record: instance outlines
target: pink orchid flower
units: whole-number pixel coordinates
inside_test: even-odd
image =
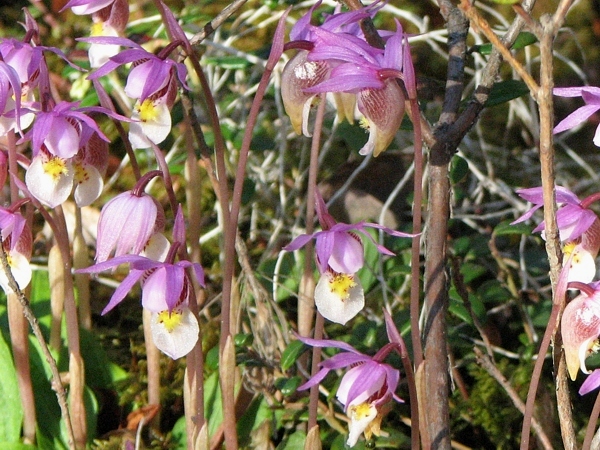
[[[173,61],[167,57],[181,42],[175,42],[170,44],[157,55],[150,53],[134,42],[128,39],[112,37],[92,37],[79,40],[92,43],[124,46],[129,48],[110,58],[108,62],[103,65],[87,78],[94,80],[107,74],[123,64],[133,63],[124,90],[127,96],[136,100],[133,110],[129,137],[133,148],[147,148],[153,144],[158,144],[164,140],[170,132],[172,124],[170,110],[174,103],[177,92],[177,79],[185,89],[189,89],[185,81],[187,71],[184,64]]]
[[[581,201],[573,192],[563,187],[555,186],[556,201],[560,206],[557,212],[557,225],[559,229],[560,239],[564,245],[563,251],[567,257],[572,254],[569,264],[563,269],[568,271],[568,281],[591,282],[596,272],[595,259],[600,250],[600,221],[597,216],[589,207],[600,195],[594,194]],[[527,189],[520,189],[516,191],[520,196],[534,205],[531,209],[514,221],[513,224],[524,222],[532,217],[535,212],[543,206],[543,195],[541,186]],[[533,231],[542,233],[544,239],[545,224],[543,220]]]
[[[310,234],[300,235],[283,249],[287,251],[294,251],[306,245],[310,240],[315,239],[316,243],[315,247],[317,263],[321,276],[315,288],[315,303],[318,310],[326,319],[337,323],[344,324],[358,314],[364,307],[364,292],[356,273],[364,266],[364,251],[362,242],[359,234],[366,236],[375,244],[379,252],[386,255],[395,255],[390,250],[375,242],[372,236],[366,232],[367,228],[379,229],[395,237],[414,237],[414,235],[396,231],[381,225],[362,221],[356,224],[337,223],[327,210],[324,200],[317,190],[316,197],[316,208],[319,221],[323,230]]]
[[[371,8],[348,12],[339,13],[326,17],[324,23],[318,27],[311,24],[311,18],[314,11],[321,4],[320,0],[301,18],[297,21],[290,33],[291,42],[286,45],[286,49],[295,48],[299,49],[298,53],[287,63],[282,73],[282,97],[285,109],[291,121],[295,131],[310,136],[308,129],[308,118],[312,101],[316,94],[304,90],[327,80],[332,69],[338,63],[337,58],[328,59],[312,60],[310,54],[320,46],[319,30],[332,33],[337,36],[348,36],[357,37],[363,35],[359,27],[355,26],[359,20],[374,14],[375,10]],[[355,101],[353,96],[339,95],[335,98],[339,116],[341,120],[346,119],[353,123]],[[362,41],[365,52],[374,51],[366,42]]]
[[[350,419],[347,446],[354,447],[360,435],[364,433],[368,440],[372,434],[378,435],[381,421],[385,412],[384,406],[392,400],[403,402],[395,393],[400,379],[400,374],[398,370],[383,362],[391,351],[399,351],[397,343],[388,343],[372,357],[359,352],[349,344],[334,340],[318,340],[297,336],[301,342],[314,347],[329,347],[338,348],[344,350],[319,364],[320,370],[309,380],[297,389],[304,390],[320,383],[330,371],[348,367],[351,367],[343,376],[337,391],[336,397],[344,407],[344,410]],[[388,330],[388,335],[399,335],[388,315],[386,315],[386,326]]]
[[[416,92],[416,85],[408,41],[398,21],[397,31],[390,36],[385,32],[386,41],[385,50],[369,46],[357,25],[358,20],[374,15],[378,7],[370,6],[362,10],[338,14],[328,17],[320,28],[309,24],[312,10],[298,22],[290,34],[292,41],[287,48],[303,48],[286,66],[282,75],[282,99],[296,132],[302,128],[304,134],[308,135],[306,123],[313,96],[319,93],[335,93],[341,119],[347,118],[352,123],[354,119],[354,106],[356,102],[364,118],[364,126],[370,130],[369,140],[359,152],[364,155],[374,152],[375,157],[386,149],[392,141],[401,123],[404,113],[405,96],[396,82],[396,77],[403,80],[409,92]]]
[[[174,231],[175,242],[171,246],[164,261],[158,261],[144,256],[132,255],[122,255],[86,268],[77,270],[77,273],[96,273],[115,268],[122,264],[129,263],[130,272],[117,288],[101,314],[106,314],[121,302],[139,280],[142,288],[142,307],[152,312],[151,329],[154,341],[158,348],[173,359],[183,357],[192,350],[198,340],[199,327],[197,319],[189,308],[190,294],[193,288],[186,270],[191,268],[199,284],[204,287],[204,272],[200,264],[184,260],[174,262],[175,256],[179,247],[184,244],[180,239],[185,237],[182,211],[180,206],[176,215]]]
[[[85,206],[91,203],[100,195],[103,183],[100,172],[94,169],[94,165],[85,162],[94,153],[95,163],[102,165],[97,159],[102,146],[110,141],[102,132],[94,120],[86,114],[100,112],[117,119],[128,121],[130,120],[103,107],[90,107],[80,108],[79,103],[61,102],[52,109],[36,113],[36,119],[31,130],[27,132],[20,142],[31,139],[33,157],[26,173],[26,183],[32,195],[46,206],[53,207],[63,203],[69,197],[75,184],[75,197],[79,206]],[[103,158],[108,158],[108,152],[104,151]]]

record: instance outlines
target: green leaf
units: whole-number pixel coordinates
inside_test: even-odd
[[[520,49],[538,42],[537,37],[533,33],[529,32],[521,32],[518,36],[511,48],[514,50]]]
[[[38,429],[36,436],[39,448],[44,448],[60,450],[63,449],[68,449],[68,439],[65,427],[61,419],[61,413],[55,393],[50,386],[51,374],[50,370],[37,340],[30,335],[30,353],[31,375],[35,396]],[[59,360],[58,365],[59,371],[63,371],[68,369],[67,364],[61,365]],[[53,354],[54,358],[58,355]]]
[[[362,236],[361,238],[364,248],[364,266],[358,273],[359,278],[364,290],[365,294],[377,283],[377,277],[375,272],[380,256],[380,254],[376,246],[366,236]],[[376,242],[378,241],[378,232],[372,229],[366,229],[365,232],[371,235]]]
[[[518,36],[511,48],[513,50],[518,50],[538,42],[538,41],[534,34],[529,32],[521,32]],[[491,54],[494,46],[490,43],[486,43],[488,44],[476,45],[471,48],[471,53],[475,52],[479,53],[483,55],[487,55]]]
[[[449,291],[450,302],[449,307],[449,311],[454,315],[464,322],[473,325],[473,321],[470,313],[466,305],[454,286],[453,285]],[[476,295],[469,293],[468,299],[472,310],[475,315],[481,322],[485,322],[486,316],[486,309],[483,303]]]
[[[467,161],[458,155],[454,155],[452,158],[450,168],[450,179],[453,184],[456,184],[464,180],[469,172],[469,169]]]
[[[0,422],[0,442],[18,442],[20,437],[23,414],[16,375],[11,352],[7,343],[0,332],[0,408],[3,418]]]
[[[495,236],[510,235],[518,234],[519,235],[530,235],[532,231],[531,226],[523,223],[520,223],[512,225],[510,221],[503,221],[495,227],[493,233]]]
[[[500,281],[496,280],[489,280],[481,285],[477,290],[477,295],[485,302],[503,303],[512,299],[513,298],[510,292],[502,285]]]
[[[81,346],[82,356],[85,362],[85,374],[86,384],[92,388],[100,388],[109,389],[113,387],[113,383],[118,380],[113,378],[113,374],[122,375],[114,372],[116,368],[112,367],[107,355],[94,334],[88,330],[82,328],[80,331]]]
[[[288,436],[277,446],[277,450],[297,450],[304,449],[304,445],[306,438],[305,432],[301,431],[296,431]]]
[[[523,81],[515,80],[506,80],[495,84],[493,86],[485,106],[488,107],[496,106],[522,96],[529,94],[529,90],[527,86]]]
[[[186,419],[183,415],[175,424],[171,432],[171,440],[174,444],[173,450],[187,450],[187,442]]]
[[[281,360],[281,368],[285,371],[294,365],[299,356],[304,352],[305,346],[302,342],[298,340],[294,340],[287,346],[282,355]]]
[[[274,384],[277,389],[280,390],[283,395],[286,396],[290,395],[296,392],[297,388],[301,385],[302,380],[299,376],[295,376],[291,378],[278,378]]]
[[[240,347],[248,347],[252,345],[253,341],[253,334],[249,333],[240,333],[235,335],[234,340],[235,346]]]
[[[460,268],[460,273],[462,274],[464,283],[467,284],[476,279],[487,272],[487,269],[483,266],[479,264],[471,263],[463,263]]]
[[[253,431],[259,428],[266,422],[270,424],[273,418],[273,412],[269,405],[266,396],[257,396],[253,401],[237,423],[238,435],[242,444],[250,441],[252,432]]]
[[[205,416],[208,422],[208,431],[211,436],[215,433],[222,422],[223,418],[222,411],[222,401],[218,379],[219,375],[218,370],[206,378],[204,383],[205,405],[204,407],[205,411]]]

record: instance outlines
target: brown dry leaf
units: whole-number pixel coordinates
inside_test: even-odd
[[[137,429],[142,419],[144,423],[149,423],[157,414],[160,409],[160,405],[155,404],[151,404],[138,409],[130,413],[127,417],[127,422],[126,429],[131,430],[137,430]]]

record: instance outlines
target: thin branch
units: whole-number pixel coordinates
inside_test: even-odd
[[[462,9],[471,22],[474,27],[483,33],[492,44],[500,53],[506,62],[508,62],[523,80],[527,85],[534,98],[539,88],[539,86],[523,66],[512,54],[510,50],[493,31],[485,19],[482,18],[477,11],[471,4],[469,0],[461,0],[460,8]]]

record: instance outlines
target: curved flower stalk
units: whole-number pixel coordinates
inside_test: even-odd
[[[304,246],[312,239],[317,240],[315,244],[317,264],[321,277],[315,289],[315,303],[318,310],[326,319],[337,323],[344,324],[354,317],[364,308],[364,292],[356,273],[364,266],[364,251],[362,242],[359,234],[366,236],[375,244],[379,253],[387,255],[395,255],[390,250],[375,242],[371,235],[366,232],[366,228],[378,229],[397,237],[414,237],[414,235],[396,231],[378,224],[362,222],[355,224],[337,223],[327,210],[324,200],[317,190],[316,195],[316,211],[323,231],[300,235],[283,249],[287,251],[294,251]]]
[[[171,43],[157,55],[150,53],[134,42],[128,39],[109,37],[93,37],[79,40],[92,43],[124,46],[129,48],[112,57],[92,74],[87,78],[94,80],[107,74],[123,64],[132,63],[132,68],[128,76],[126,85],[124,90],[127,96],[136,100],[132,115],[129,137],[133,148],[149,148],[151,143],[159,144],[167,137],[171,129],[171,119],[170,110],[174,103],[177,92],[177,79],[185,89],[189,89],[185,81],[187,72],[184,64],[173,61],[167,57],[174,48],[178,46],[179,42]]]
[[[200,264],[183,260],[174,262],[177,250],[182,243],[177,238],[178,233],[174,233],[175,239],[164,261],[136,255],[122,255],[86,268],[77,270],[77,273],[96,273],[115,268],[121,264],[128,263],[131,271],[115,291],[109,302],[101,314],[106,314],[121,302],[139,280],[142,287],[142,307],[152,312],[151,330],[157,347],[171,358],[176,359],[186,355],[193,349],[198,339],[199,327],[197,319],[188,307],[192,285],[186,269],[191,268],[200,285],[204,286],[204,272]],[[183,229],[183,216],[180,207],[176,219],[177,230]]]
[[[557,185],[555,189],[556,200],[560,207],[557,212],[557,224],[559,231],[560,239],[563,244],[563,251],[566,257],[573,256],[563,270],[568,271],[567,281],[578,281],[584,283],[592,281],[596,272],[595,260],[600,250],[600,221],[595,213],[589,209],[590,204],[599,198],[599,194],[594,194],[581,201],[574,193],[563,187]],[[516,220],[512,224],[522,223],[532,217],[535,212],[543,206],[543,196],[541,187],[525,189],[520,189],[516,191],[520,196],[534,205],[531,209]],[[545,239],[545,224],[543,220],[533,231],[543,233],[541,237]]]
[[[330,371],[348,367],[351,367],[343,376],[337,391],[336,397],[342,404],[349,419],[349,435],[347,441],[348,446],[353,447],[362,433],[366,439],[370,439],[371,435],[381,435],[380,427],[382,419],[388,411],[391,400],[403,402],[395,393],[400,377],[399,371],[383,361],[391,351],[398,351],[398,344],[389,342],[372,357],[359,352],[349,344],[334,340],[318,340],[297,336],[299,340],[308,345],[315,347],[329,347],[338,348],[344,350],[319,364],[320,370],[309,380],[297,389],[304,390],[320,383]]]
[[[20,289],[24,289],[31,282],[32,271],[29,262],[32,251],[32,233],[24,218],[16,211],[21,206],[22,201],[8,209],[0,208],[0,228],[2,236],[2,242],[12,274]],[[6,294],[14,292],[9,286],[8,277],[4,270],[4,267],[0,264],[0,285]]]
[[[372,15],[377,11],[372,5],[366,9],[330,16],[321,27],[312,26],[309,21],[312,10],[296,24],[289,36],[297,42],[288,44],[288,49],[296,46],[308,48],[301,51],[287,64],[282,76],[282,95],[287,112],[296,131],[302,130],[308,136],[307,119],[313,95],[326,92],[335,93],[341,118],[346,118],[352,122],[354,118],[354,105],[358,104],[358,109],[363,116],[363,125],[370,130],[369,140],[359,152],[364,155],[374,152],[375,157],[386,149],[392,141],[402,121],[405,101],[404,93],[397,83],[396,78],[403,79],[409,91],[416,91],[413,69],[403,73],[403,65],[411,65],[409,44],[398,21],[396,33],[386,35],[387,41],[385,50],[370,46],[359,31],[358,20]]]
[[[558,96],[565,97],[582,97],[586,104],[573,112],[555,126],[554,131],[555,134],[574,128],[587,120],[591,116],[600,109],[600,87],[584,86],[582,87],[576,87],[554,88],[553,93]],[[597,127],[593,141],[596,146],[600,146],[600,127]]]

